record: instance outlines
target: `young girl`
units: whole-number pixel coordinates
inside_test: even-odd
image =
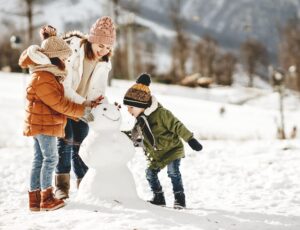
[[[192,133],[169,111],[162,106],[150,92],[149,87],[151,81],[149,74],[142,74],[138,79],[136,84],[131,87],[126,93],[123,101],[125,105],[127,105],[129,113],[136,118],[136,124],[130,135],[134,142],[140,137],[142,137],[146,157],[149,163],[148,167],[146,170],[146,177],[153,193],[153,197],[150,201],[152,204],[164,206],[166,204],[162,187],[158,178],[158,173],[167,165],[167,173],[171,180],[173,187],[173,191],[175,199],[174,204],[174,208],[181,208],[186,206],[184,190],[180,170],[179,168],[181,159],[185,156],[183,144],[180,138],[184,139],[190,146],[193,150],[200,151],[202,148],[201,144],[194,138]]]
[[[65,90],[65,95],[71,100],[77,103],[81,103],[86,100],[94,100],[99,98],[99,101],[104,98],[108,80],[108,75],[111,68],[110,58],[115,40],[115,27],[110,17],[102,17],[95,22],[91,28],[88,37],[78,32],[72,32],[66,35],[65,39],[73,51],[72,55],[66,62],[66,66],[69,73],[63,83]],[[88,169],[87,165],[83,162],[78,153],[82,142],[88,134],[89,130],[88,124],[82,121],[76,121],[68,119],[65,131],[67,136],[58,139],[58,145],[59,161],[56,170],[55,183],[56,187],[55,194],[56,198],[64,199],[69,197],[71,161],[75,175],[77,179],[77,188],[86,173]]]
[[[66,73],[65,66],[63,61],[71,55],[71,50],[65,42],[60,38],[56,36],[56,29],[50,26],[46,26],[40,29],[40,34],[43,40],[41,47],[34,45],[31,46],[23,52],[19,60],[19,65],[23,68],[29,68],[31,75],[31,80],[27,88],[26,100],[27,99],[24,133],[25,136],[33,136],[34,144],[34,155],[31,172],[29,198],[29,207],[31,211],[42,211],[54,210],[64,206],[64,202],[54,198],[52,191],[52,178],[54,169],[57,163],[57,150],[56,137],[63,137],[66,123],[66,116],[77,118],[81,118],[88,110],[84,108],[92,103],[86,100],[83,104],[77,104],[64,97],[64,92],[63,85],[59,82],[66,77]]]

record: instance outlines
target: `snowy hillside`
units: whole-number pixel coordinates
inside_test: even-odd
[[[201,0],[186,0],[182,2],[182,13],[186,20],[186,27],[189,34],[193,34],[198,36],[202,36],[207,33],[216,38],[222,46],[229,48],[238,49],[241,42],[245,40],[248,36],[256,38],[268,46],[270,52],[277,50],[278,34],[278,26],[284,25],[287,20],[299,16],[300,6],[300,0],[244,0],[240,1],[224,0],[215,0],[211,1]],[[45,23],[53,24],[61,31],[73,29],[77,29],[87,32],[91,24],[97,18],[103,14],[111,14],[112,10],[108,0],[72,0],[54,1],[44,0],[35,2],[34,9],[34,23],[37,27]],[[163,27],[167,30],[173,30],[170,20],[170,4],[173,0],[143,0],[130,1],[128,0],[120,0],[122,11],[130,9],[134,3],[137,10],[137,15],[145,21],[149,21],[155,24]],[[24,2],[18,0],[8,1],[0,0],[0,19],[1,23],[0,28],[3,34],[15,32],[15,31],[26,27],[27,22],[25,18],[19,16],[25,8]],[[155,27],[150,27],[154,33],[160,34]]]
[[[204,0],[190,0],[185,6],[183,10],[186,16],[193,15],[198,15],[201,25],[205,28],[209,28],[228,39],[236,37],[236,41],[231,43],[229,40],[226,41],[230,46],[239,44],[235,42],[245,40],[249,36],[256,38],[268,46],[270,52],[272,48],[276,48],[276,44],[279,40],[278,33],[278,26],[283,26],[287,20],[297,16],[299,13],[300,5],[300,1],[296,0],[270,0],[258,1],[248,0],[236,1],[226,0],[210,1],[208,2]]]
[[[248,37],[253,37],[260,41],[267,46],[271,55],[275,55],[277,51],[279,39],[278,32],[278,27],[284,26],[287,20],[299,17],[300,7],[300,0],[242,0],[238,1],[226,0],[214,0],[210,1],[202,0],[184,0],[182,3],[181,12],[184,17],[186,30],[191,35],[201,36],[208,34],[217,39],[221,46],[235,50],[239,49],[241,43]],[[155,22],[168,28],[173,28],[170,19],[170,11],[172,0],[166,0],[162,1],[156,0],[146,1],[135,1],[139,9],[138,14],[148,20]],[[122,5],[128,9],[129,0],[121,0]]]
[[[72,174],[71,197],[64,208],[51,212],[31,213],[28,209],[28,199],[27,194],[32,156],[32,146],[31,139],[22,136],[22,129],[24,113],[24,90],[29,78],[21,74],[9,74],[0,72],[0,103],[2,123],[0,133],[0,229],[108,229],[166,230],[192,229],[203,230],[217,229],[230,230],[300,230],[300,153],[299,132],[296,140],[276,141],[276,132],[275,121],[278,117],[276,94],[269,90],[248,89],[239,87],[234,88],[192,89],[176,86],[163,85],[154,83],[151,87],[152,92],[163,105],[168,108],[191,129],[204,146],[204,150],[199,153],[193,151],[185,144],[186,158],[182,160],[182,174],[186,193],[188,209],[179,211],[160,207],[138,208],[128,207],[118,203],[99,202],[92,204],[76,201],[75,179]],[[146,163],[142,150],[136,147],[136,153],[128,166],[135,180],[138,194],[141,200],[148,200],[151,195],[144,174]],[[290,93],[285,100],[287,110],[286,115],[287,131],[291,131],[291,126],[300,124],[299,97]],[[111,102],[116,101],[121,102],[124,94],[132,82],[114,80],[112,85],[108,90],[108,96]],[[170,182],[165,169],[160,175],[168,206],[172,206],[173,196]],[[122,129],[129,129],[133,123],[133,119],[123,106],[121,111],[123,116]],[[225,108],[225,113],[220,115],[220,107]]]

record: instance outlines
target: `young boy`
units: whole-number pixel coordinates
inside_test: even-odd
[[[123,102],[128,108],[129,113],[136,118],[136,123],[131,133],[131,137],[134,142],[136,142],[138,137],[142,137],[145,154],[149,163],[146,172],[146,177],[151,189],[153,192],[153,197],[149,202],[153,204],[163,206],[166,204],[164,194],[157,174],[166,166],[168,175],[171,179],[175,199],[174,204],[174,208],[179,208],[186,207],[184,190],[180,170],[179,168],[181,159],[184,157],[184,147],[180,138],[184,139],[190,146],[194,150],[199,151],[202,149],[202,145],[194,138],[192,133],[169,111],[162,106],[150,92],[149,87],[151,80],[149,74],[142,74],[135,83],[126,93]]]

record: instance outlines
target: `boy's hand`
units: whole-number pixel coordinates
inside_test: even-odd
[[[132,137],[131,132],[132,131],[120,131],[123,132],[125,134],[131,139],[131,135]]]
[[[140,137],[134,140],[132,138],[132,132],[130,131],[120,131],[122,132],[128,136],[129,138],[133,143],[134,147],[142,147],[143,145],[143,141],[141,137],[140,139]]]
[[[201,151],[203,147],[202,146],[195,138],[193,138],[189,140],[188,143],[191,148],[196,151]]]
[[[143,146],[143,142],[142,138],[139,138],[135,140],[134,143],[134,147],[142,147]]]

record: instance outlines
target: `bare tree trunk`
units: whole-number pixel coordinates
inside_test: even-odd
[[[279,86],[279,93],[280,101],[279,99],[280,105],[280,112],[281,128],[281,139],[286,139],[285,130],[284,114],[283,103],[283,89],[282,87],[284,86]]]
[[[300,55],[299,51],[300,47],[300,20],[298,19],[292,19],[282,28],[281,33],[281,37],[279,57],[281,66],[286,70],[293,66],[295,67],[295,71],[289,75],[287,80],[289,88],[300,91]]]
[[[184,24],[184,20],[180,17],[181,11],[180,13],[182,2],[182,0],[177,0],[171,3],[171,12],[170,17],[176,33],[175,41],[174,41],[172,49],[172,54],[173,58],[172,63],[172,71],[171,71],[174,75],[175,80],[174,78],[173,82],[178,82],[183,78],[185,77],[186,73],[186,69],[185,65],[188,58],[189,52],[188,39],[184,34],[183,30]]]
[[[128,68],[128,73],[129,79],[134,79],[135,75],[135,69],[134,58],[133,41],[133,29],[131,25],[129,24],[127,27],[127,44],[128,50],[127,54],[128,54],[127,60]]]
[[[253,76],[253,75],[249,70],[249,78],[248,87],[253,87],[254,83],[253,85],[253,79],[254,81]]]
[[[253,87],[253,80],[256,69],[259,63],[260,64],[266,66],[268,61],[267,60],[267,50],[263,44],[256,40],[252,39],[248,39],[248,40],[244,42],[241,46],[241,56],[243,60],[243,64],[248,73],[249,79],[248,87]]]
[[[26,2],[27,9],[26,10],[26,15],[28,22],[28,43],[31,44],[32,44],[33,40],[33,35],[34,31],[33,24],[33,1],[35,0],[25,0]]]
[[[116,76],[116,72],[117,73],[115,69],[118,68],[118,58],[117,56],[113,56],[112,59],[112,70],[110,73],[110,75],[108,81],[108,85],[111,86],[112,84],[112,79]],[[111,2],[113,10],[112,9],[114,23],[117,25],[118,25],[119,13],[118,9],[119,5],[119,0],[112,0],[112,2]],[[121,49],[120,44],[120,28],[118,28],[116,32],[116,42],[118,46],[117,50],[118,49]],[[117,52],[113,53],[116,55]]]

